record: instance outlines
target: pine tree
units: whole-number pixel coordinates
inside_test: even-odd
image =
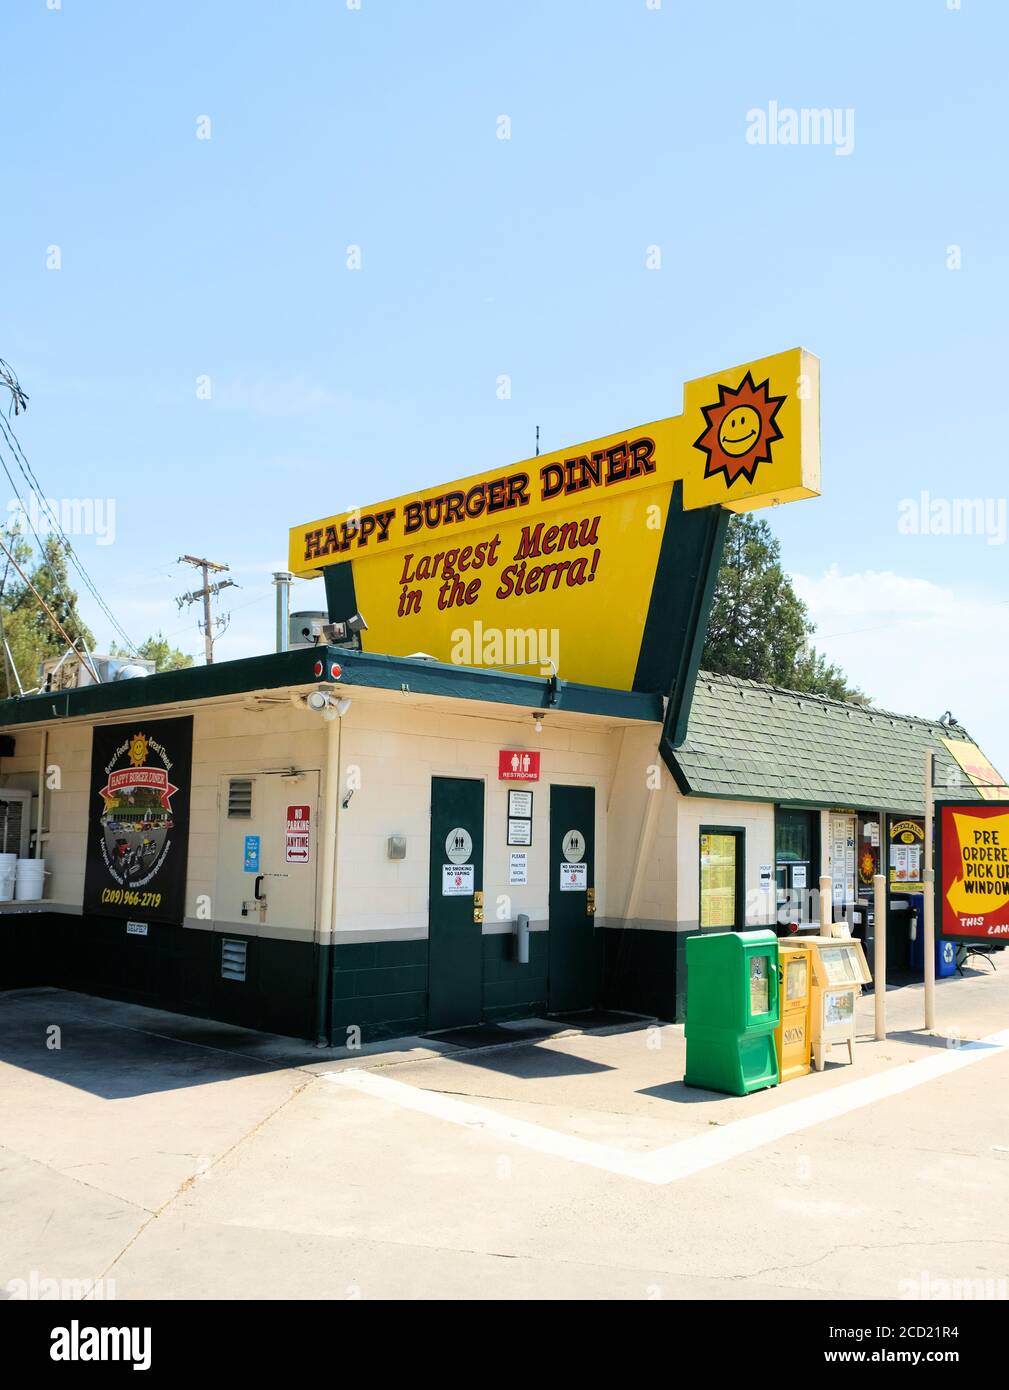
[[[809,644],[815,628],[804,605],[780,565],[780,544],[765,521],[747,513],[731,516],[714,598],[702,663],[706,670],[857,703],[865,701],[861,692],[849,685],[843,672]]]
[[[8,556],[0,554],[0,575],[3,579],[0,607],[4,635],[23,687],[27,690],[38,688],[42,662],[66,651],[66,643],[40,605],[35,593],[18,573]],[[90,651],[94,648],[94,636],[78,612],[78,595],[69,582],[65,545],[53,535],[45,540],[42,555],[29,570],[33,550],[18,528],[9,528],[4,534],[4,544],[80,651],[82,644]],[[17,683],[8,670],[5,656],[4,663],[7,694],[17,694]]]

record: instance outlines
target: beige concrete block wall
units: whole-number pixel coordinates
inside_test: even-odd
[[[675,923],[677,791],[658,753],[658,725],[641,727],[627,726],[612,733],[611,740],[615,764],[608,805],[608,877],[607,916],[635,927]],[[636,872],[641,880],[636,895],[632,891]]]
[[[240,704],[198,706],[194,711],[193,777],[190,804],[190,829],[186,905],[187,919],[195,919],[197,896],[210,895],[211,906],[216,885],[218,840],[218,796],[221,777],[298,767],[322,769],[325,744],[324,725],[319,716],[284,704],[249,712]],[[45,897],[57,904],[80,908],[83,901],[85,858],[91,761],[92,723],[54,724],[49,732],[46,762],[59,784],[47,790],[44,847],[48,872]],[[41,734],[36,730],[16,730],[16,758],[2,760],[4,785],[36,788]],[[118,716],[110,722],[138,724],[174,716],[171,711]],[[198,925],[209,926],[213,923],[201,920]]]
[[[680,797],[677,830],[678,873],[676,886],[677,920],[681,925],[695,926],[698,922],[700,881],[699,836],[702,824],[739,828],[745,831],[745,878],[748,926],[770,925],[775,917],[773,885],[774,845],[774,808],[772,804],[738,801]],[[760,864],[772,864],[772,887],[770,893],[760,891]]]
[[[550,783],[593,786],[596,792],[596,891],[597,919],[623,915],[648,796],[662,796],[654,853],[647,859],[639,915],[650,920],[674,920],[678,796],[663,767],[661,792],[648,792],[644,770],[658,766],[657,726],[617,726],[547,711],[542,732],[536,735],[531,714],[517,716],[505,707],[347,690],[352,705],[340,723],[340,801],[350,786],[356,788],[346,809],[338,809],[336,921],[337,935],[393,931],[424,937],[427,933],[431,778],[439,776],[481,779],[485,787],[484,932],[508,931],[518,911],[542,926],[547,921]],[[274,702],[252,710],[238,700],[195,707],[186,910],[187,924],[212,929],[218,864],[219,792],[226,777],[296,769],[319,770],[323,805],[328,725],[314,712],[297,708],[278,692]],[[80,722],[52,726],[46,763],[59,769],[60,787],[47,793],[46,855],[51,871],[46,897],[77,909],[83,902],[92,723]],[[17,733],[17,754],[0,771],[8,785],[36,787],[40,732],[23,729]],[[508,789],[517,785],[533,791],[533,841],[528,847],[507,846]],[[503,748],[526,748],[541,752],[540,782],[513,785],[498,780],[498,751]],[[508,885],[511,848],[524,848],[528,856],[528,884]],[[143,723],[176,716],[174,711],[152,711],[102,722]],[[389,861],[386,842],[392,833],[407,837],[405,860]],[[212,916],[197,917],[197,900],[209,896]],[[317,845],[316,862],[321,868],[323,847]]]
[[[323,770],[325,757],[325,725],[318,714],[295,707],[286,698],[279,703],[264,704],[260,709],[246,709],[243,703],[199,705],[194,711],[193,772],[190,806],[190,838],[187,875],[186,904],[187,925],[213,927],[213,906],[217,880],[219,828],[219,796],[222,783],[228,777],[289,770]],[[212,918],[197,917],[197,899],[209,895]],[[255,935],[256,924],[250,920],[248,930]],[[316,852],[317,868],[322,856]]]
[[[533,922],[545,922],[548,912],[549,783],[593,786],[596,790],[596,915],[604,915],[608,899],[606,801],[615,758],[613,728],[565,723],[563,714],[546,713],[542,732],[536,735],[531,714],[519,716],[503,707],[479,707],[465,701],[388,701],[348,691],[354,702],[342,722],[341,773],[344,786],[352,776],[361,782],[349,805],[339,812],[337,902],[337,937],[395,929],[420,937],[427,935],[431,778],[438,776],[479,779],[485,785],[484,933],[508,931],[517,912],[527,912]],[[533,791],[532,845],[522,847],[507,846],[507,795],[509,784]],[[498,751],[504,748],[523,748],[541,752],[540,782],[526,784],[498,782]],[[510,849],[524,848],[528,856],[528,884],[515,887],[507,883]],[[400,862],[387,859],[387,839],[395,833],[406,836],[406,858]]]

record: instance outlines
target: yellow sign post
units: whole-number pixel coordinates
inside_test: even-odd
[[[665,650],[695,634],[700,620],[695,596],[710,579],[721,548],[713,529],[722,510],[740,512],[819,494],[819,365],[815,356],[796,349],[687,383],[683,413],[457,482],[297,526],[290,531],[289,569],[298,576],[326,575],[330,617],[337,622],[360,610],[367,622],[364,649],[402,657],[420,652],[464,666],[540,667],[544,674],[621,690],[666,690],[674,673]]]

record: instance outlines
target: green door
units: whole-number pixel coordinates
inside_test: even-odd
[[[433,1030],[475,1024],[481,1021],[483,984],[482,915],[484,816],[484,784],[480,781],[437,777],[432,779],[431,839],[429,861],[429,948],[428,1027]]]
[[[595,791],[592,787],[555,785],[550,788],[549,974],[548,1001],[551,1012],[566,1012],[592,1008],[596,1001],[596,941],[593,915],[588,908],[594,905],[594,845]]]

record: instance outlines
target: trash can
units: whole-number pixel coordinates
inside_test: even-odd
[[[910,968],[919,975],[924,975],[924,894],[913,894],[909,896],[911,912]],[[957,964],[956,942],[945,939],[935,930],[935,978],[945,978],[951,976],[956,972]]]
[[[780,1022],[774,1033],[780,1083],[810,1072],[810,988],[811,984],[810,947],[806,941],[779,942],[779,982]]]
[[[686,1042],[687,1046],[685,1084],[740,1095],[778,1084],[779,1074],[773,1033],[779,1022],[778,941],[773,930],[740,933],[708,933],[688,938],[686,945],[687,977]]]

